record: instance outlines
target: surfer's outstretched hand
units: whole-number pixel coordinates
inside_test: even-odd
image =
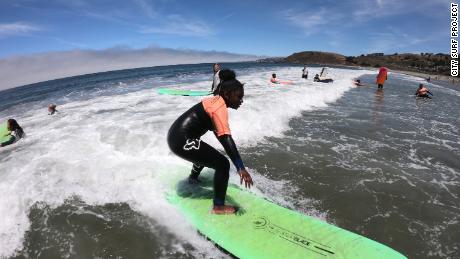
[[[252,178],[248,172],[244,169],[242,169],[238,172],[240,176],[240,184],[243,184],[243,180],[246,188],[250,188],[253,184]]]

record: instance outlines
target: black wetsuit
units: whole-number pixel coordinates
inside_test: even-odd
[[[215,170],[214,181],[214,205],[224,205],[229,176],[229,172],[230,166],[229,162],[225,156],[211,146],[199,138],[209,130],[216,131],[213,122],[204,107],[202,101],[191,108],[183,114],[174,122],[169,130],[167,138],[168,144],[171,150],[177,155],[193,163],[191,178],[197,178],[203,167],[208,167]],[[222,145],[237,169],[237,170],[244,169],[244,166],[232,137],[228,134],[218,136],[214,133]]]

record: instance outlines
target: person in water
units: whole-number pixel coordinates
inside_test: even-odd
[[[219,82],[227,81],[228,80],[235,79],[236,76],[234,71],[229,69],[223,69],[218,72],[219,77]],[[220,89],[220,83],[219,86],[218,84],[214,90],[213,95],[219,95]]]
[[[5,129],[0,129],[0,132],[2,132],[2,136],[0,136],[0,139],[7,138],[10,136],[9,140],[0,143],[1,148],[2,147],[13,144],[14,143],[25,136],[25,134],[22,128],[17,122],[15,119],[8,119]]]
[[[314,77],[314,82],[319,82],[320,81],[319,74],[316,74]]]
[[[243,84],[234,78],[236,77],[225,78],[219,85],[219,91],[218,95],[206,98],[192,107],[184,113],[173,123],[168,132],[167,141],[171,151],[180,157],[193,163],[193,165],[189,179],[189,183],[199,183],[199,174],[204,167],[208,167],[215,170],[214,179],[214,193],[212,213],[219,214],[231,214],[236,212],[236,207],[225,204],[226,193],[229,177],[230,164],[226,157],[211,146],[200,139],[208,130],[212,130],[218,140],[222,145],[236,168],[240,178],[240,184],[244,182],[246,188],[250,188],[253,184],[252,178],[246,170],[235,143],[232,137],[228,121],[228,108],[238,109],[243,101],[244,91]],[[234,75],[234,71],[225,73]]]
[[[57,112],[56,107],[58,107],[54,104],[49,104],[48,107],[48,115],[53,115]]]
[[[387,77],[388,69],[384,67],[381,67],[379,70],[379,72],[376,78],[376,82],[378,87],[378,89],[383,89],[383,86],[386,80],[388,80],[388,75]]]
[[[353,82],[356,86],[365,86],[361,83],[360,79],[354,79]]]
[[[304,67],[302,71],[302,78],[307,79],[308,79],[308,70],[306,65],[304,65]]]
[[[217,87],[221,81],[220,78],[220,73],[221,67],[220,69],[220,64],[216,63],[213,66],[213,81],[211,91],[212,92],[216,91]]]
[[[419,84],[419,87],[415,93],[415,96],[418,97],[422,97],[431,99],[431,97],[427,94],[433,95],[423,84]]]
[[[276,78],[276,74],[274,73],[273,72],[272,77],[270,80],[271,83],[278,84],[280,83],[278,79]]]

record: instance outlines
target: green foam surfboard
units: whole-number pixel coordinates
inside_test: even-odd
[[[183,90],[175,89],[161,88],[156,91],[160,94],[174,95],[189,96],[204,96],[209,95],[212,93],[208,91],[190,90]]]
[[[359,235],[332,225],[320,220],[282,207],[231,184],[228,188],[226,203],[238,206],[240,211],[235,215],[215,215],[210,213],[213,195],[212,180],[206,179],[202,184],[192,185],[184,180],[179,182],[174,191],[167,195],[168,200],[178,208],[198,231],[222,248],[238,258],[327,258],[358,258],[369,259],[376,258],[389,259],[406,257],[394,250],[384,245]]]

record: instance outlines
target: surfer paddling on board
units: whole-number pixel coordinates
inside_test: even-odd
[[[353,79],[352,82],[355,86],[364,86],[364,84],[362,84],[360,79]]]
[[[15,119],[8,119],[6,123],[2,125],[0,125],[0,147],[2,147],[13,144],[14,143],[25,136],[25,134],[22,128],[17,122]]]
[[[49,104],[48,107],[48,115],[53,115],[57,112],[56,107],[58,107],[54,104]]]
[[[277,74],[273,73],[271,78],[270,81],[271,83],[276,84],[282,84],[286,85],[290,84],[288,85],[292,84],[292,81],[280,81],[279,78],[278,80],[276,75]]]
[[[419,87],[415,93],[415,96],[418,97],[428,98],[431,99],[431,97],[427,94],[433,95],[423,84],[419,84]]]
[[[222,145],[235,166],[240,177],[240,185],[244,182],[246,188],[250,188],[253,184],[252,178],[246,170],[230,131],[228,120],[228,107],[237,110],[243,101],[244,91],[243,84],[235,79],[235,73],[230,70],[223,70],[220,72],[226,75],[218,86],[219,90],[218,95],[204,99],[184,113],[174,122],[169,130],[167,138],[168,144],[172,152],[184,159],[193,163],[192,171],[189,177],[190,182],[199,183],[198,177],[201,171],[205,166],[215,170],[214,181],[214,196],[212,213],[219,214],[232,214],[236,212],[237,208],[229,205],[225,205],[226,192],[229,178],[229,173],[230,165],[226,157],[218,151],[200,139],[208,130],[212,130],[219,141]]]
[[[270,81],[271,83],[278,84],[280,83],[278,79],[277,80],[276,75],[277,74],[273,73],[271,78]]]

